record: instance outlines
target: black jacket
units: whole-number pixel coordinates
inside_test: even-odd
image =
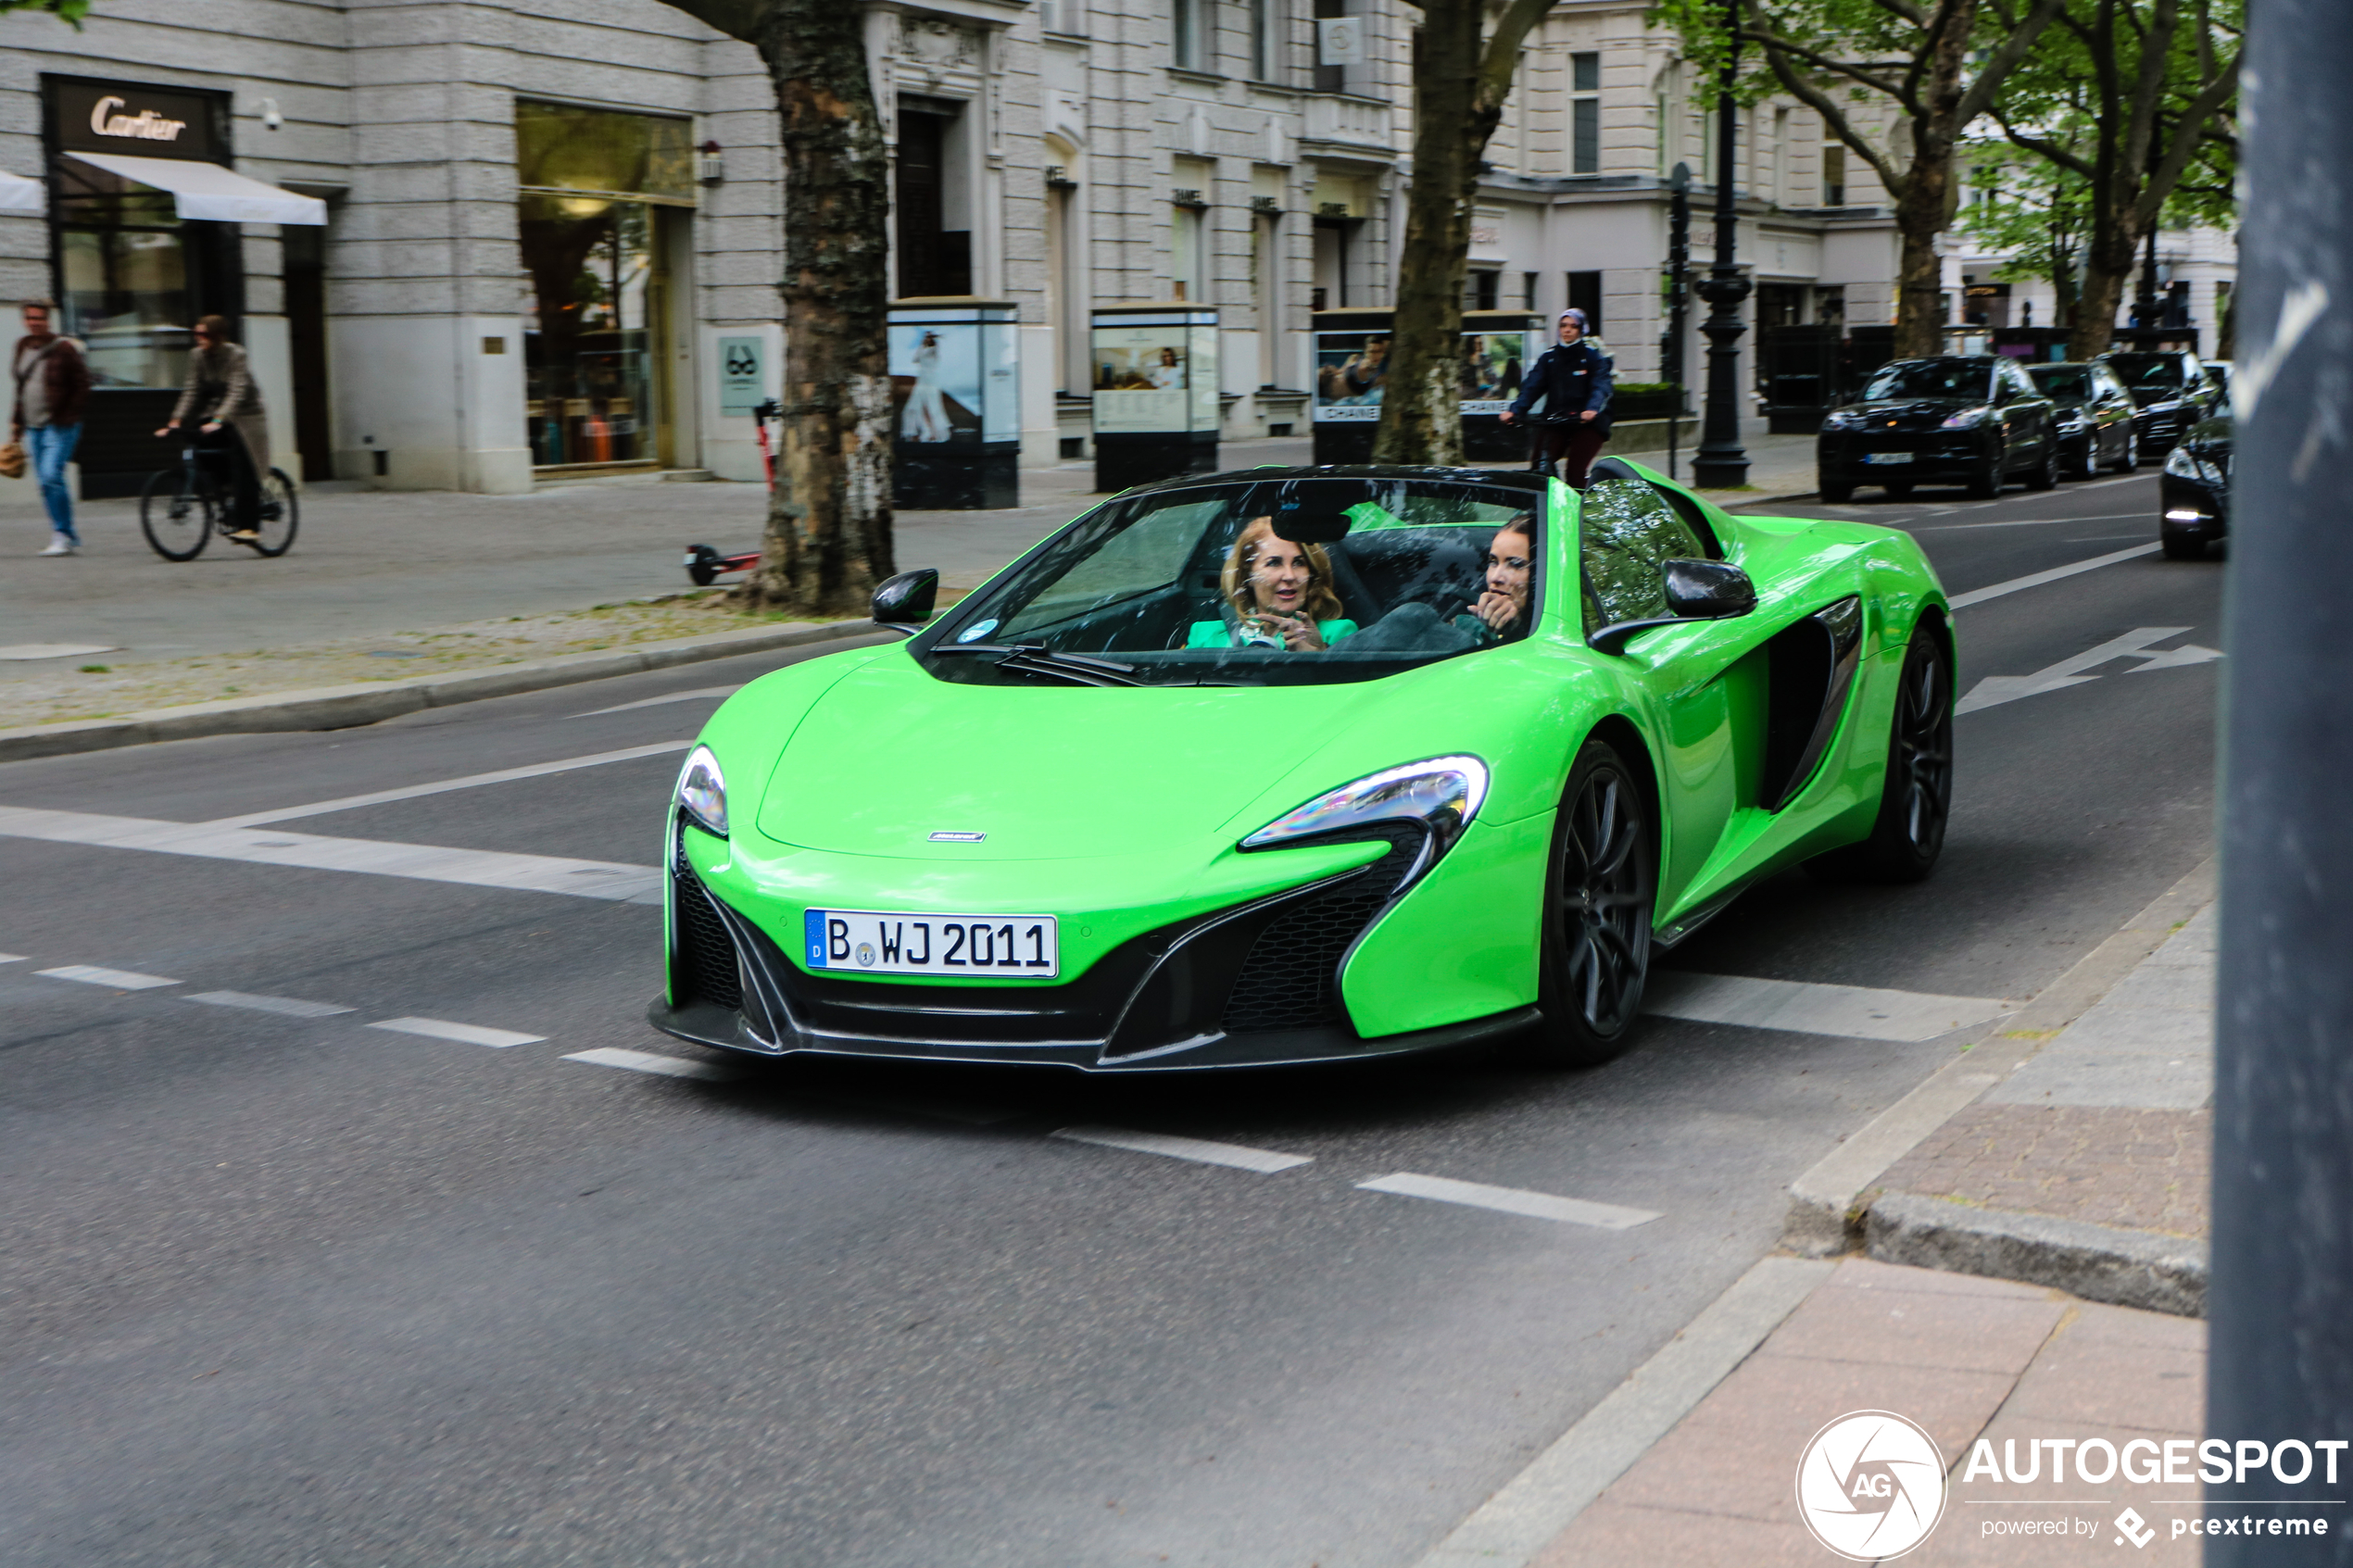
[[[1578,413],[1589,408],[1597,411],[1591,427],[1605,434],[1611,424],[1609,407],[1613,391],[1611,357],[1590,338],[1581,338],[1575,345],[1556,344],[1545,351],[1528,372],[1511,409],[1516,420],[1530,419],[1529,408],[1540,397],[1545,401],[1544,410],[1532,418],[1541,423],[1567,423],[1577,420]]]

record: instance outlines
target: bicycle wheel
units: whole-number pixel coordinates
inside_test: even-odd
[[[261,484],[259,516],[256,523],[258,537],[244,542],[263,557],[272,558],[283,555],[294,542],[298,525],[298,501],[296,484],[283,470],[272,468]]]
[[[181,563],[192,559],[203,550],[217,524],[218,508],[210,493],[201,485],[191,465],[157,471],[147,482],[141,495],[140,514],[143,531],[152,548],[166,559]]]

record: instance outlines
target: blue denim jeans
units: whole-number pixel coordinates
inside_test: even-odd
[[[71,498],[66,472],[82,430],[81,423],[27,428],[22,435],[54,531],[73,544],[81,543],[73,524]]]

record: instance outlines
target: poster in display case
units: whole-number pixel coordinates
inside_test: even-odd
[[[1101,307],[1093,311],[1090,338],[1090,393],[1099,488],[1118,489],[1185,473],[1214,471],[1221,409],[1216,311],[1176,300]]]
[[[1017,468],[1020,431],[1018,340],[1014,307],[1011,303],[956,298],[901,300],[891,306],[888,320],[888,365],[894,402],[894,504],[900,507],[960,509],[1017,507]]]
[[[1317,463],[1367,461],[1380,414],[1392,340],[1392,312],[1386,309],[1345,309],[1315,312],[1312,335],[1313,380],[1310,418]],[[1459,403],[1466,458],[1504,461],[1525,454],[1525,434],[1500,420],[1520,391],[1527,369],[1541,350],[1542,332],[1537,319],[1524,311],[1464,311],[1460,350]]]

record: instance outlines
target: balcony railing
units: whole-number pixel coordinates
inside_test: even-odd
[[[1305,139],[1388,150],[1391,148],[1391,106],[1376,100],[1330,94],[1316,94],[1306,99]]]

